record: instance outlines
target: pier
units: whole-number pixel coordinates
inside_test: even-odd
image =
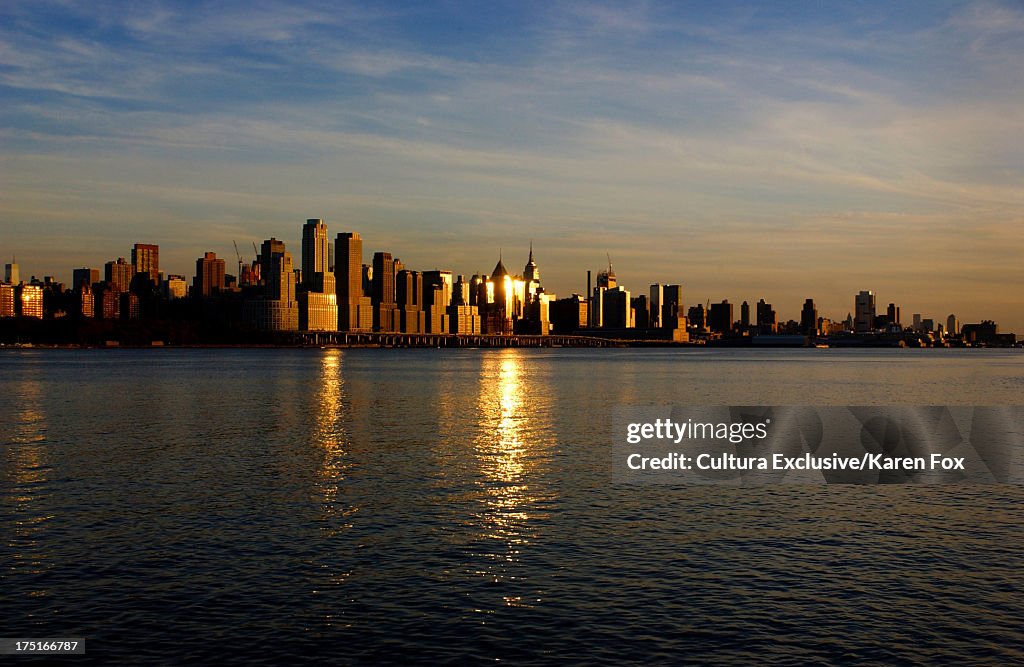
[[[587,336],[565,335],[495,335],[473,334],[421,334],[378,332],[342,332],[306,331],[287,334],[282,341],[286,344],[309,346],[372,347],[473,348],[527,348],[580,347],[620,347],[624,345],[621,341]]]

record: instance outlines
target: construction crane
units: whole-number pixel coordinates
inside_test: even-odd
[[[238,263],[238,275],[237,279],[241,284],[241,279],[243,271],[243,261],[237,246],[237,244],[233,239],[234,250],[235,250]]]

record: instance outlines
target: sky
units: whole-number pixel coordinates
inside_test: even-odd
[[[72,269],[129,256],[133,242],[159,243],[163,271],[193,276],[195,259],[211,249],[235,266],[234,240],[249,261],[254,243],[273,236],[285,240],[298,263],[302,223],[323,217],[331,232],[359,231],[366,263],[376,249],[390,251],[410,268],[490,273],[500,254],[510,270],[522,270],[531,239],[544,286],[559,297],[586,290],[586,269],[601,270],[610,257],[621,284],[640,294],[653,282],[681,283],[686,304],[767,299],[784,319],[797,319],[804,298],[815,298],[821,316],[845,319],[859,290],[873,290],[881,311],[890,302],[940,322],[953,312],[965,323],[995,318],[1005,331],[1024,331],[1024,2],[507,2],[311,3],[235,2],[54,2],[35,0],[0,4],[0,259],[16,255],[23,277],[50,275],[69,281]]]

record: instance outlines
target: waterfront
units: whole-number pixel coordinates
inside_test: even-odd
[[[1006,405],[1019,403],[1024,383],[1024,355],[1015,350],[244,350],[5,350],[0,356],[5,402],[0,425],[0,510],[5,536],[1,561],[6,635],[84,636],[92,658],[270,664],[316,654],[334,663],[386,658],[428,662],[545,660],[667,662],[860,661],[1005,662],[1024,659],[1024,560],[1018,548],[1024,492],[1020,486],[848,486],[641,488],[612,484],[610,465],[611,405],[630,405]]]

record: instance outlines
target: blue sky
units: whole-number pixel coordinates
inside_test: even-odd
[[[682,282],[687,302],[768,299],[785,318],[797,318],[803,298],[813,296],[825,316],[845,317],[861,288],[927,317],[994,318],[1024,334],[1024,112],[1024,2],[823,3],[198,3],[10,2],[0,7],[0,255],[17,253],[23,274],[70,276],[70,270],[127,255],[133,241],[160,243],[162,269],[191,276],[195,258],[210,249],[233,260],[232,239],[244,249],[274,234],[295,252],[305,218],[324,217],[332,232],[355,230],[364,235],[366,251],[390,250],[412,268],[490,271],[500,249],[509,267],[523,264],[532,238],[546,287],[560,295],[584,289],[586,268],[599,269],[609,251],[622,283],[637,292],[653,281]]]

